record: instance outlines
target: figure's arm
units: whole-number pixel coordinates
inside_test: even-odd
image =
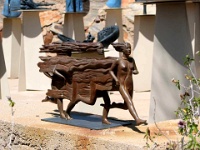
[[[139,72],[136,65],[134,58],[131,57],[131,61],[133,66],[133,70],[132,73],[134,74],[138,74]]]
[[[119,85],[119,81],[114,73],[114,71],[113,71],[117,65],[119,60],[118,59],[114,61],[109,71],[109,72],[112,77],[116,82],[117,85]]]

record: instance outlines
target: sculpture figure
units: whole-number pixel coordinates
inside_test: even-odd
[[[99,32],[97,34],[97,41],[102,44],[104,48],[108,48],[109,45],[114,42],[118,38],[120,33],[119,32],[119,27],[115,25],[111,26],[109,26],[104,28]],[[94,41],[95,37],[89,32],[88,36],[87,34],[87,39],[86,39],[83,41],[75,41],[74,39],[64,36],[66,35],[62,35],[58,33],[53,32],[55,33],[53,34],[56,34],[59,39],[63,42],[77,42],[90,43]]]
[[[113,44],[116,50],[124,52],[124,57],[122,58],[111,57],[105,58],[77,58],[70,57],[70,55],[64,55],[73,51],[80,52],[80,53],[92,51],[97,51],[103,48],[102,43],[88,43],[68,42],[64,42],[64,43],[45,45],[41,48],[41,52],[53,52],[59,54],[55,57],[40,57],[45,62],[39,62],[38,65],[40,67],[40,71],[52,79],[52,89],[46,93],[47,97],[42,101],[51,101],[57,103],[58,109],[60,113],[61,118],[68,119],[72,119],[70,115],[71,111],[77,103],[81,101],[85,103],[90,105],[94,105],[96,101],[97,97],[103,97],[104,102],[103,107],[103,111],[102,122],[106,124],[110,124],[107,118],[110,108],[117,108],[128,109],[131,114],[136,121],[136,125],[144,124],[146,121],[139,118],[133,104],[132,100],[132,96],[131,92],[133,92],[132,79],[131,73],[138,74],[137,68],[134,62],[133,58],[129,57],[130,51],[130,44],[124,43]],[[110,99],[108,95],[107,91],[117,91],[119,90],[124,100],[124,103],[114,103],[110,104]],[[65,112],[63,109],[63,99],[68,99],[70,101]]]
[[[15,11],[20,9],[21,0],[5,0],[4,3],[3,9],[2,11],[2,15],[3,15],[8,18],[15,18],[20,16],[21,14],[21,12],[17,11]]]
[[[66,0],[66,12],[82,12],[83,10],[83,5],[82,0]]]
[[[58,38],[59,39],[63,42],[78,42],[73,39],[61,34],[53,32],[55,33],[53,34],[56,34]],[[91,34],[89,31],[89,35],[88,33],[87,38],[82,42],[85,43],[90,43],[94,41],[95,37],[92,35]]]
[[[40,6],[49,6],[54,5],[54,3],[50,3],[44,2],[36,3],[32,0],[21,0],[21,7],[19,8],[24,9],[44,9],[44,8]]]
[[[116,103],[114,102],[111,106],[111,108],[117,108],[128,109],[130,113],[133,117],[135,120],[137,125],[139,125],[147,122],[144,120],[140,119],[137,113],[132,100],[133,96],[133,83],[132,74],[137,74],[139,73],[136,66],[135,62],[133,58],[129,56],[131,53],[131,47],[130,43],[114,43],[112,44],[117,51],[122,52],[123,52],[123,55],[113,63],[110,69],[110,73],[113,78],[116,82],[116,83],[119,87],[119,91],[122,96],[123,100],[124,98],[124,103]],[[118,71],[113,71],[116,70]]]
[[[108,0],[106,3],[106,5],[110,8],[120,8],[121,6],[121,0]]]
[[[87,43],[89,43],[94,41],[95,37],[92,35],[91,35],[90,31],[87,36],[87,39],[82,42]]]
[[[97,37],[98,35],[97,39],[98,37],[98,42],[102,43],[102,44],[105,48],[109,48],[107,47],[112,43],[118,38],[120,33],[119,32],[119,27],[115,25],[113,26],[105,27],[104,29],[99,32],[98,31]]]

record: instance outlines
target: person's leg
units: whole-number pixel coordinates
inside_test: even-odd
[[[126,110],[128,109],[126,102],[122,103],[119,103],[113,102],[110,108],[118,108]]]
[[[107,119],[110,107],[110,99],[107,91],[103,91],[102,94],[104,102],[103,108],[104,106],[103,110],[102,123],[108,124],[112,124],[107,120],[109,119]]]
[[[66,114],[66,118],[68,119],[72,119],[70,115],[71,111],[74,107],[79,101],[71,100],[68,105],[67,107]]]
[[[63,99],[59,98],[57,100],[57,106],[60,113],[60,117],[64,119],[70,119],[65,115],[67,115],[65,111],[64,113],[63,106]]]
[[[131,115],[132,115],[136,122],[136,125],[145,124],[146,122],[146,120],[144,120],[140,119],[137,113],[133,103],[132,100],[131,96],[129,94],[125,89],[124,86],[120,86],[119,89],[119,91],[122,96],[122,97],[126,103],[127,105],[127,107]]]
[[[76,99],[76,101],[81,101],[89,105],[94,105],[96,101],[96,90],[97,92],[96,88],[96,84],[92,81],[90,83],[90,97],[88,98],[80,96],[82,95],[77,94]],[[78,88],[77,89],[78,91]]]
[[[96,87],[94,82],[91,82],[90,85],[91,94],[90,92],[90,98],[87,98],[83,97],[80,95],[78,93],[79,88],[77,83],[75,82],[73,82],[73,86],[72,99],[69,103],[67,107],[66,113],[67,117],[71,118],[70,117],[70,113],[71,111],[78,102],[80,102],[80,101],[90,105],[94,105],[94,104],[96,101]]]

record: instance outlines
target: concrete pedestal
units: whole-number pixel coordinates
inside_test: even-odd
[[[38,56],[42,56],[42,53],[38,53],[43,44],[43,39],[40,21],[39,16],[39,12],[43,10],[36,10],[30,11],[32,10],[26,10],[28,11],[23,11],[22,20],[22,36],[21,43],[20,66],[19,86],[19,90],[21,91],[28,90],[45,90],[49,89],[51,84],[51,80],[44,75],[45,74],[39,72],[39,68],[36,64],[41,61]]]
[[[198,78],[200,78],[200,57],[195,54],[199,51],[200,51],[200,3],[188,3],[186,6],[189,27],[191,40],[193,52],[193,56],[195,60],[195,71]]]
[[[10,96],[10,93],[8,81],[7,72],[5,62],[4,54],[3,51],[2,42],[0,39],[0,67],[1,65],[0,70],[0,99],[6,99],[6,96]]]
[[[7,71],[8,77],[13,78],[18,78],[19,76],[19,58],[20,54],[21,36],[21,19],[19,18],[4,18],[3,21],[3,39],[2,43],[4,55],[5,60],[6,64]]]
[[[106,27],[116,25],[119,27],[120,34],[118,40],[117,38],[116,42],[124,42],[123,37],[122,19],[122,8],[114,8],[116,9],[112,8],[114,9],[105,9],[106,13],[106,20],[105,25]],[[108,49],[109,51],[105,53],[105,57],[111,56],[113,57],[117,57],[121,56],[119,54],[119,52],[118,52],[111,46],[109,46]]]
[[[85,40],[85,34],[84,27],[83,18],[86,13],[78,12],[73,12],[75,13],[71,12],[67,12],[69,13],[65,13],[64,19],[63,34],[64,35],[73,39],[77,41],[81,41]]]
[[[133,57],[135,60],[139,73],[138,75],[133,75],[134,81],[134,90],[138,92],[150,91],[151,89],[151,79],[152,71],[153,51],[153,43],[154,31],[155,19],[155,15],[136,15],[134,21],[134,46]]]
[[[180,92],[171,81],[173,77],[181,81],[179,82],[187,86],[188,83],[184,76],[187,72],[187,70],[183,63],[184,63],[184,58],[188,53],[191,57],[193,54],[193,47],[192,43],[191,34],[194,34],[195,32],[190,33],[191,31],[189,23],[194,25],[194,22],[191,22],[190,17],[188,14],[187,3],[183,2],[165,2],[156,4],[157,8],[155,24],[154,47],[153,61],[152,80],[150,109],[149,118],[149,122],[159,121],[173,119],[175,118],[175,112],[180,105],[181,101],[179,96]],[[194,3],[191,5],[199,5],[198,3]],[[199,39],[195,37],[195,41],[199,41]],[[199,28],[199,26],[196,27]]]

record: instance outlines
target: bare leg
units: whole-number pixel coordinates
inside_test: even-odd
[[[71,118],[70,115],[71,110],[72,110],[77,103],[81,101],[86,103],[90,105],[94,105],[92,104],[96,102],[96,96],[94,96],[91,98],[85,98],[79,95],[77,95],[77,96],[73,98],[74,99],[70,101],[67,108],[66,113],[66,115],[70,118]]]
[[[47,96],[46,95],[45,99],[42,100],[42,102],[51,102],[57,104],[57,99]]]
[[[64,113],[63,106],[63,99],[58,98],[57,101],[57,103],[58,109],[60,113],[60,117],[64,119],[69,119],[71,118],[68,118],[67,114],[66,113],[65,111]]]
[[[76,101],[81,101],[89,105],[94,105],[96,101],[96,84],[95,83],[91,81],[90,85],[91,95],[90,93],[90,98],[86,98],[81,96],[82,95],[77,94],[76,99],[75,97]]]
[[[107,119],[110,107],[110,99],[108,94],[107,91],[103,91],[102,95],[103,93],[103,98],[105,105],[102,106],[104,106],[103,110],[102,123],[109,124],[111,124]]]
[[[118,108],[126,110],[128,109],[126,102],[124,103],[117,103],[113,102],[110,108]]]
[[[136,125],[145,124],[146,124],[146,120],[144,120],[140,119],[137,113],[133,104],[132,99],[128,92],[125,90],[124,86],[120,86],[119,89],[119,91],[127,105],[129,111],[131,115],[132,115],[136,122]]]
[[[73,100],[75,101],[71,100],[68,105],[67,108],[66,112],[66,116],[68,119],[72,119],[70,115],[71,110],[75,107],[74,106],[80,101],[77,101]]]

